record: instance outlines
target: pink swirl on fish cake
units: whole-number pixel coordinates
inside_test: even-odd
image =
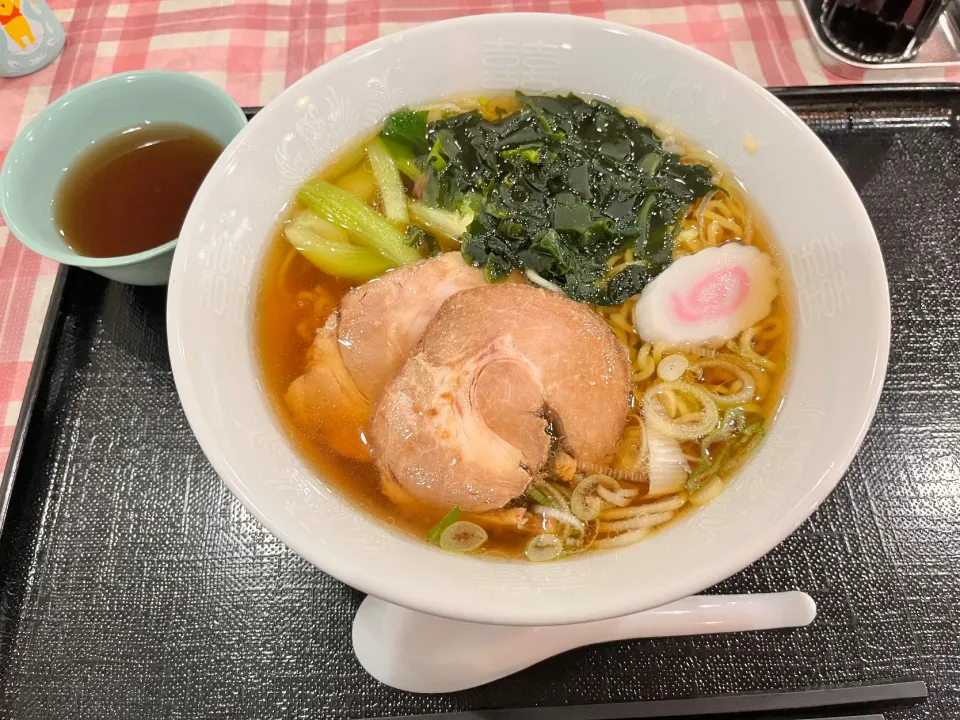
[[[671,301],[674,313],[678,320],[685,323],[694,323],[721,318],[730,315],[742,305],[749,293],[750,279],[748,272],[741,266],[728,266],[711,271],[700,278],[683,297],[678,293],[671,293]]]

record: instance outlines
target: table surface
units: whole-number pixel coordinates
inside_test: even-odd
[[[510,11],[562,12],[604,18],[652,30],[697,48],[733,66],[756,81],[767,86],[833,84],[845,81],[822,68],[794,0],[639,0],[633,3],[617,0],[403,0],[139,0],[116,2],[106,0],[49,0],[66,30],[68,44],[57,62],[28,77],[0,81],[0,163],[17,133],[42,108],[69,90],[101,76],[134,69],[158,68],[195,73],[225,88],[241,105],[263,105],[313,68],[358,45],[412,25],[469,14]],[[0,219],[0,468],[5,465],[54,279],[56,264],[31,253],[12,237]],[[883,79],[881,72],[863,81]]]

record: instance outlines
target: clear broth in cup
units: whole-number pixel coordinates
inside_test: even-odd
[[[223,149],[222,143],[202,131],[179,123],[147,123],[123,131],[96,144],[79,156],[66,172],[58,188],[53,206],[54,220],[58,231],[67,245],[81,256],[106,258],[136,254],[164,244],[177,238],[190,205],[203,180]]]

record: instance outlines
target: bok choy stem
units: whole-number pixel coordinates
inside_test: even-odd
[[[366,150],[365,145],[361,142],[355,142],[343,150],[332,164],[326,167],[322,175],[323,179],[333,182],[337,180],[363,160]]]
[[[348,232],[308,211],[300,214],[287,224],[284,230],[286,238],[295,249],[314,266],[333,276],[365,281],[378,276],[395,265],[378,252],[367,247],[351,242]]]
[[[397,165],[392,155],[382,140],[375,138],[366,149],[383,205],[384,214],[388,220],[395,223],[408,224],[409,220],[404,189]]]
[[[420,169],[416,166],[415,159],[411,156],[396,156],[395,154],[394,159],[400,172],[414,182],[420,177],[421,173]]]
[[[420,253],[409,245],[403,232],[374,210],[347,192],[325,181],[316,179],[303,184],[298,194],[298,199],[320,217],[348,231],[383,255],[395,265],[407,264],[421,259]]]
[[[466,231],[473,218],[472,214],[464,216],[458,213],[428,206],[416,200],[409,200],[408,207],[413,223],[427,231],[439,234],[453,240],[459,240],[460,236]]]
[[[417,165],[414,156],[408,147],[402,145],[388,138],[384,138],[381,133],[380,141],[382,141],[394,160],[400,173],[415,182],[422,174],[420,169]]]
[[[334,182],[335,186],[351,194],[365,204],[371,205],[376,197],[378,189],[372,173],[365,162],[361,162],[353,169],[343,174]]]

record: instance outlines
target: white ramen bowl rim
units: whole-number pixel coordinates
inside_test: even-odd
[[[362,591],[417,610],[470,621],[523,625],[585,622],[644,610],[706,589],[762,557],[802,524],[829,494],[853,460],[875,412],[884,380],[889,346],[890,305],[882,257],[868,217],[851,183],[828,150],[804,123],[765,90],[725,64],[659,35],[601,20],[531,13],[473,16],[408,29],[359,47],[314,70],[273,101],[232,141],[208,175],[187,216],[173,262],[168,301],[169,348],[176,385],[191,428],[216,471],[245,507],[282,541],[321,570]],[[349,140],[371,130],[391,109],[482,89],[488,94],[518,87],[531,91],[578,92],[640,109],[676,128],[713,153],[741,179],[772,231],[793,290],[794,343],[782,410],[760,450],[718,499],[641,544],[615,551],[585,553],[561,562],[541,564],[487,560],[445,553],[374,520],[316,477],[286,438],[265,395],[255,357],[253,319],[262,258],[273,229],[296,188]],[[448,60],[425,68],[416,50],[428,45]]]

